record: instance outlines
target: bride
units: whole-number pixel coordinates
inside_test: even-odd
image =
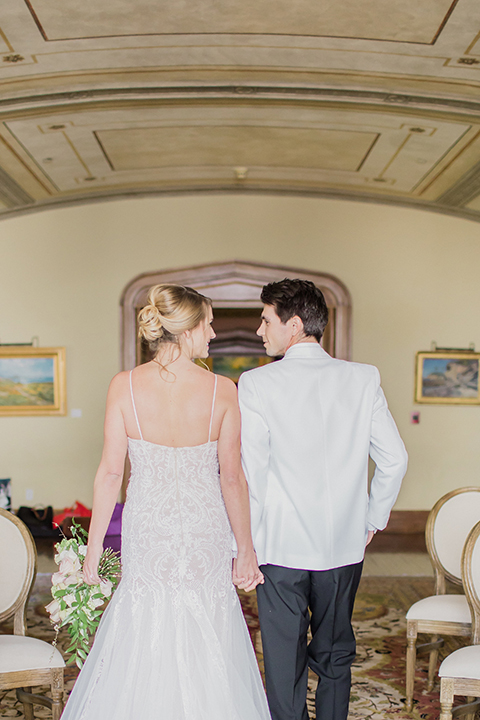
[[[191,361],[208,355],[209,342],[213,338],[211,301],[190,288],[165,284],[151,288],[146,306],[139,314],[140,333],[149,343],[155,359],[113,378],[107,397],[104,449],[95,479],[93,512],[83,573],[88,584],[98,583],[98,561],[103,549],[102,543],[121,485],[126,451],[132,467],[123,517],[122,546],[123,578],[103,617],[91,651],[66,706],[62,720],[227,720],[270,720],[270,716],[255,656],[234,585],[248,591],[264,581],[254,553],[250,530],[248,492],[240,461],[240,419],[235,386],[228,378],[214,375]],[[232,566],[232,530],[238,550]]]

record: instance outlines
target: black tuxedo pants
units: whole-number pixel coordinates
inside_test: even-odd
[[[356,647],[351,621],[354,602],[363,567],[362,563],[321,571],[309,571],[262,564],[261,569],[265,577],[265,584],[256,586],[264,657],[267,694],[272,720],[308,720],[306,701],[308,666],[319,676],[316,694],[316,720],[347,720],[351,680],[351,666],[355,657]],[[311,642],[306,641],[309,625],[312,633]]]

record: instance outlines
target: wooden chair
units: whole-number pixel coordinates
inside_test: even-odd
[[[480,519],[480,487],[467,487],[457,489],[443,496],[430,511],[426,527],[426,544],[435,574],[435,595],[423,599],[415,603],[407,612],[406,695],[406,710],[411,711],[413,703],[414,679],[417,653],[429,652],[428,690],[433,689],[439,649],[443,643],[442,635],[464,636],[468,638],[471,634],[471,616],[469,606],[465,595],[455,594],[446,594],[446,579],[461,586],[461,561],[463,548],[469,532]],[[431,641],[420,645],[416,644],[418,633],[426,633],[431,635]]]
[[[462,561],[462,577],[466,595],[472,615],[472,645],[461,648],[450,654],[442,663],[439,670],[439,675],[441,679],[441,690],[440,697],[441,709],[440,720],[451,720],[452,716],[466,715],[473,718],[480,705],[480,700],[458,706],[452,711],[453,700],[455,695],[465,695],[467,699],[480,698],[480,522],[475,525],[469,535],[465,545]]]
[[[25,720],[34,720],[33,705],[37,704],[52,708],[52,720],[59,720],[63,707],[63,687],[65,663],[59,651],[47,642],[27,636],[25,622],[26,606],[36,575],[36,548],[30,532],[23,522],[10,513],[0,508],[0,623],[13,617],[13,634],[0,634],[0,690],[17,689],[17,699],[23,703]],[[31,687],[49,684],[52,698],[33,694],[27,691]]]

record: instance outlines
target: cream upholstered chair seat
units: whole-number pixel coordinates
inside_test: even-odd
[[[0,634],[0,691],[4,690],[17,689],[17,699],[23,703],[25,720],[33,720],[34,703],[51,708],[53,720],[59,720],[63,707],[64,661],[59,651],[47,642],[26,636],[25,616],[27,602],[36,576],[36,551],[33,539],[27,527],[17,518],[10,513],[0,508],[0,623],[13,617],[13,634]],[[43,685],[49,685],[51,690],[51,698],[34,694],[28,690]]]
[[[475,713],[480,707],[480,699],[473,702],[474,698],[480,698],[480,522],[478,522],[470,533],[465,544],[462,559],[462,580],[472,617],[472,645],[458,649],[445,658],[440,667],[439,672],[441,683],[440,703],[441,707],[441,720],[451,720],[452,715],[465,715],[473,720]],[[452,712],[453,701],[456,695],[466,696],[468,701],[466,705],[457,706]]]
[[[5,635],[0,635],[0,673],[5,673],[47,668],[62,668],[66,665],[62,656],[58,650],[44,641],[34,638],[25,636]]]
[[[462,586],[461,571],[462,550],[469,532],[480,519],[480,487],[465,487],[452,491],[439,499],[429,514],[425,532],[427,548],[435,573],[436,585],[435,590],[436,594],[416,602],[409,610],[406,616],[407,624],[406,681],[406,711],[412,711],[416,658],[417,653],[429,652],[428,685],[430,691],[433,687],[438,659],[438,651],[443,643],[442,636],[446,635],[470,637],[472,630],[470,609],[465,596],[456,594],[446,594],[446,581]],[[430,642],[417,644],[418,633],[430,634]]]
[[[423,599],[415,603],[409,610],[406,616],[407,620],[427,620],[441,622],[453,622],[462,623],[470,625],[471,621],[471,615],[469,606],[465,595],[435,595]]]
[[[439,677],[463,678],[480,680],[480,645],[472,645],[460,649],[447,656],[440,666],[439,673]]]

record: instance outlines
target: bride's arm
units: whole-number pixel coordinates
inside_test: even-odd
[[[241,464],[240,447],[240,432],[241,422],[235,385],[226,378],[222,378],[222,398],[225,402],[226,407],[221,426],[218,441],[218,453],[220,469],[220,480],[222,493],[232,529],[237,543],[238,553],[233,565],[233,581],[238,587],[247,591],[252,590],[260,583],[264,583],[264,578],[258,567],[251,535],[249,497],[248,488]]]
[[[116,376],[111,382],[107,397],[104,430],[104,445],[101,460],[94,481],[93,507],[88,540],[88,549],[83,568],[85,581],[89,584],[95,584],[99,582],[98,571],[98,563],[103,550],[103,542],[122,483],[125,459],[127,448],[127,436],[120,402],[124,380],[123,373]]]

